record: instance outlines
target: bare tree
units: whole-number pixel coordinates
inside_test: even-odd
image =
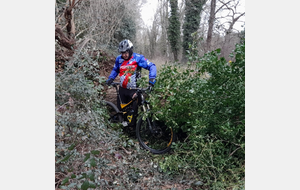
[[[174,58],[175,61],[178,61],[178,55],[180,48],[181,43],[180,36],[180,24],[178,10],[178,1],[176,0],[170,0],[171,13],[168,20],[169,21],[168,34],[168,38]]]
[[[222,48],[221,56],[223,56],[226,58],[228,58],[228,56],[231,50],[230,50],[229,46],[231,38],[233,31],[234,24],[243,16],[245,15],[245,12],[238,12],[237,9],[240,3],[240,0],[234,0],[227,2],[225,2],[221,0],[219,0],[221,4],[225,6],[225,10],[226,10],[229,12],[227,16],[226,17],[230,19],[226,22],[221,25],[226,25],[226,24],[230,25],[225,30],[225,39]]]
[[[210,49],[211,47],[211,43],[213,30],[213,26],[215,21],[215,14],[216,4],[216,0],[211,0],[210,11],[210,15],[209,20],[208,22],[209,26],[207,34],[207,41],[206,39],[207,48]]]
[[[160,46],[161,51],[162,55],[168,57],[168,41],[167,37],[168,19],[168,0],[159,0],[159,4],[158,6],[160,22],[161,29]]]
[[[221,48],[221,56],[223,56],[227,59],[232,50],[235,48],[235,44],[239,42],[238,31],[234,29],[235,24],[245,15],[245,11],[241,13],[237,11],[240,5],[240,0],[209,0],[203,9],[202,18],[200,25],[200,29],[198,31],[200,38],[204,38],[201,41],[201,45],[199,48],[199,55],[201,56],[205,53],[216,49]]]
[[[232,1],[227,1],[229,2],[222,4],[216,11],[217,1],[218,0],[211,0],[209,17],[208,24],[207,38],[206,41],[207,48],[210,52],[211,49],[212,51],[211,46],[212,37],[213,33],[214,25],[216,18],[216,14],[226,5]]]
[[[157,40],[159,32],[159,28],[158,21],[159,17],[158,16],[158,12],[156,12],[155,16],[154,14],[154,19],[152,25],[150,29],[148,29],[148,31],[149,45],[150,54],[149,58],[153,58],[152,59],[156,56],[157,44]]]

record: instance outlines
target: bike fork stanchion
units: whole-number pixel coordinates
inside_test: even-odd
[[[152,125],[150,120],[148,116],[146,119],[148,123],[150,131],[152,134],[154,133]],[[142,106],[144,113],[145,113],[150,110],[150,108],[148,104],[147,103],[147,108],[149,109],[146,109],[145,105],[142,105]]]
[[[150,132],[153,134],[154,133],[153,128],[150,121],[149,117],[147,117],[147,121],[149,126]]]

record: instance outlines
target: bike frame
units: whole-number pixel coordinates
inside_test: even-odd
[[[117,98],[119,98],[120,102],[121,111],[120,109],[118,114],[122,114],[122,115],[124,119],[124,116],[127,112],[125,110],[128,106],[132,105],[135,101],[138,101],[138,98],[134,99],[127,103],[123,103],[120,97],[118,86],[119,86],[119,83],[112,83],[112,86],[115,87],[117,94]],[[144,114],[150,110],[149,102],[145,100],[144,96],[143,95],[143,91],[144,93],[147,89],[136,88],[132,88],[132,90],[137,90],[137,94],[140,95],[141,99],[141,103],[142,109],[144,113]],[[150,121],[149,117],[146,118],[149,125],[149,128],[152,133],[154,132],[153,129],[153,127]],[[133,115],[129,116],[127,116],[128,121],[131,122]]]
[[[108,105],[113,108],[113,112],[118,112],[111,116],[111,119],[117,116],[118,118],[117,122],[121,122],[125,128],[129,124],[124,119],[126,115],[129,122],[130,123],[133,115],[126,114],[130,105],[132,105],[135,101],[139,101],[140,97],[141,103],[137,102],[139,109],[141,106],[141,112],[139,119],[137,117],[138,122],[137,124],[135,133],[141,146],[146,149],[155,154],[162,154],[168,152],[171,148],[171,143],[175,141],[176,135],[171,127],[168,127],[163,123],[152,120],[155,114],[150,109],[150,103],[145,100],[144,94],[147,90],[151,90],[150,87],[145,89],[139,88],[131,89],[136,91],[137,97],[132,97],[132,99],[127,103],[122,102],[119,91],[120,85],[119,83],[112,83],[112,85],[116,90],[117,94],[117,98],[119,98],[120,105],[121,109],[119,110],[116,105],[111,102],[107,102],[107,106]],[[166,127],[171,129],[170,130],[166,130],[165,126]],[[122,114],[122,119],[121,117],[119,114]],[[150,145],[149,147],[148,142]],[[170,140],[167,139],[170,138]]]

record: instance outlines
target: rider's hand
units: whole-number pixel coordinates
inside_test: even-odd
[[[149,79],[149,85],[153,87],[154,87],[154,85],[156,81],[153,77],[152,79]]]
[[[111,83],[112,83],[114,79],[111,78],[107,80],[106,83],[107,85],[111,85]]]
[[[149,80],[149,89],[151,92],[153,88],[156,81],[153,77],[152,79]]]

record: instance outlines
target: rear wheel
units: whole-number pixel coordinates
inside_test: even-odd
[[[108,121],[112,123],[118,123],[122,122],[122,118],[121,114],[120,114],[118,109],[115,104],[111,103],[113,102],[106,101],[105,103],[106,109],[107,107],[108,114],[109,116]]]
[[[172,128],[165,125],[164,122],[156,121],[152,122],[150,118],[146,118],[146,120],[143,120],[141,116],[138,122],[137,126],[136,127],[136,135],[142,147],[148,150],[154,154],[162,154],[167,152],[171,149],[171,145],[175,140],[175,134]],[[153,132],[151,132],[149,126],[149,122],[153,128]]]

